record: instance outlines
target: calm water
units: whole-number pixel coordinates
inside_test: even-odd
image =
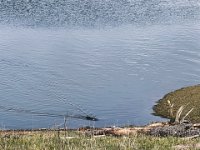
[[[99,126],[103,126],[133,124],[142,124],[162,119],[151,115],[153,106],[157,100],[167,93],[178,88],[195,84],[199,84],[200,76],[200,23],[194,19],[196,11],[187,10],[177,15],[172,15],[171,18],[181,18],[190,14],[192,19],[190,22],[187,17],[178,22],[168,23],[173,20],[168,18],[169,22],[161,23],[157,16],[150,18],[159,21],[155,23],[143,22],[145,18],[141,19],[134,24],[134,20],[129,20],[120,13],[117,18],[124,18],[123,22],[120,20],[113,19],[114,26],[109,23],[108,26],[84,27],[99,23],[99,21],[82,22],[81,26],[76,24],[75,28],[59,25],[46,27],[46,21],[40,22],[42,26],[35,26],[36,20],[29,28],[30,20],[20,23],[16,26],[10,25],[10,16],[6,16],[5,8],[4,15],[0,14],[3,23],[0,28],[0,105],[4,106],[50,113],[67,114],[83,114],[79,107],[88,114],[92,113],[101,120],[92,125]],[[62,118],[37,117],[33,115],[21,113],[11,112],[0,110],[0,128],[23,128],[52,127],[63,122]],[[73,119],[68,119],[69,126],[74,127],[90,124],[90,122]],[[74,25],[74,17],[71,24]]]

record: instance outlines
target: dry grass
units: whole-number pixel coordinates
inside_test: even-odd
[[[121,135],[120,137],[108,136],[88,137],[81,134],[77,131],[67,131],[67,136],[66,138],[64,132],[53,131],[27,132],[20,131],[22,132],[1,132],[0,137],[0,149],[9,150],[118,150],[116,149],[125,150],[167,150],[176,149],[180,145],[184,146],[189,146],[193,149],[195,149],[194,145],[198,145],[200,142],[200,138],[189,140],[178,138],[170,137],[162,138],[143,135],[138,135],[122,137]]]

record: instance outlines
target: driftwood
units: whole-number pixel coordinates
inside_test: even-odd
[[[92,136],[93,134],[93,136],[98,135],[112,135],[116,136],[131,135],[135,135],[139,133],[149,133],[151,129],[159,127],[168,126],[168,123],[165,123],[162,122],[158,123],[154,123],[146,126],[140,127],[118,127],[102,128],[89,128],[91,127],[81,128],[79,130],[80,132],[85,134],[86,135]]]
[[[167,122],[159,122],[157,123],[153,123],[145,126],[139,127],[121,127],[115,128],[117,127],[103,128],[80,128],[79,130],[80,132],[90,136],[103,135],[124,136],[132,135],[143,134],[155,136],[169,136],[186,137],[191,138],[200,136],[200,124],[183,123],[181,124],[171,124]]]

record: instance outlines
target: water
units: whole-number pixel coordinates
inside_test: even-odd
[[[151,115],[153,106],[157,100],[167,93],[178,88],[199,83],[200,75],[200,55],[199,51],[200,47],[199,6],[199,2],[194,0],[192,1],[176,1],[176,4],[171,1],[111,1],[88,1],[41,1],[40,6],[38,1],[10,1],[1,1],[0,7],[3,11],[0,12],[1,19],[0,34],[0,97],[1,105],[8,107],[22,108],[42,112],[62,114],[84,114],[77,108],[79,104],[82,110],[88,114],[93,113],[101,120],[92,125],[99,126],[103,126],[133,124],[145,124],[151,121],[161,120],[162,119]],[[29,114],[9,112],[0,110],[0,124],[1,128],[25,128],[52,127],[56,124],[63,123],[63,118],[59,118],[39,117]],[[90,122],[81,120],[68,119],[69,126],[74,127],[91,124]],[[50,4],[57,9],[53,9],[49,9]],[[58,9],[70,6],[69,9]],[[98,19],[93,19],[97,14],[98,11]],[[85,3],[84,8],[81,4]]]
[[[35,26],[83,26],[88,27],[99,26],[103,26],[107,25],[116,26],[123,24],[129,24],[166,23],[179,22],[187,20],[194,20],[199,19],[200,13],[200,4],[199,0],[0,0],[0,22],[6,24],[11,23],[16,25]]]

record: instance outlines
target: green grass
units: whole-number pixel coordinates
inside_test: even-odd
[[[188,145],[186,144],[194,145],[200,142],[200,138],[189,140],[178,138],[172,137],[168,137],[162,138],[143,135],[132,136],[126,137],[115,137],[111,136],[99,137],[88,137],[78,133],[74,131],[67,132],[67,136],[71,136],[76,138],[70,139],[65,138],[63,133],[58,134],[55,130],[55,132],[31,132],[28,134],[22,135],[18,133],[12,133],[8,135],[1,133],[0,138],[0,149],[5,150],[171,150],[173,146],[181,144]]]
[[[177,111],[181,106],[185,106],[185,108],[183,111],[182,115],[184,116],[187,112],[193,108],[195,109],[189,114],[189,116],[185,119],[187,119],[194,123],[199,123],[200,121],[200,85],[195,85],[197,86],[192,86],[183,88],[170,93],[166,95],[161,99],[157,102],[157,104],[153,107],[154,113],[155,111],[154,115],[161,116],[165,118],[173,119],[171,115],[170,114],[170,107],[168,103],[168,99],[174,106],[173,107],[173,112],[174,116],[173,116],[174,118]]]

